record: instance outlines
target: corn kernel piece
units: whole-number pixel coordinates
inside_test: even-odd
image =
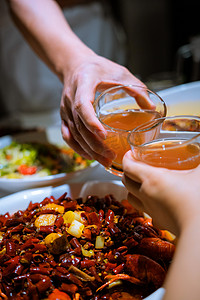
[[[72,211],[68,211],[63,215],[64,223],[65,224],[70,224],[74,221],[75,217],[74,212]]]
[[[55,221],[57,217],[56,215],[50,214],[41,214],[43,215],[39,215],[39,216],[35,221],[35,225],[38,229],[41,226],[49,226],[54,225]]]
[[[45,244],[48,244],[46,245],[53,243],[54,240],[62,236],[62,234],[60,233],[51,233],[47,235],[44,240]]]
[[[78,221],[77,220],[73,220],[70,226],[67,230],[67,232],[73,236],[78,237],[76,238],[80,238],[82,234],[83,228],[84,230],[84,225]]]
[[[62,214],[63,212],[64,214],[64,206],[58,205],[54,203],[50,203],[42,207],[42,211],[43,210],[47,209],[56,211]]]

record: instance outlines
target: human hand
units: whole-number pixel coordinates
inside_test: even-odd
[[[128,196],[128,200],[138,209],[147,213],[152,217],[154,224],[158,226],[161,229],[167,229],[177,235],[191,222],[196,218],[199,218],[200,210],[200,201],[199,190],[200,186],[199,182],[200,170],[200,166],[195,169],[184,171],[179,171],[153,167],[134,160],[131,151],[128,151],[123,158],[123,166],[124,174],[122,180],[129,193]]]
[[[100,92],[112,86],[123,84],[125,85],[130,84],[144,86],[144,84],[129,72],[126,68],[115,63],[107,59],[97,55],[92,52],[86,55],[79,55],[75,62],[71,63],[70,71],[66,72],[64,79],[64,86],[61,104],[62,134],[65,141],[78,153],[86,158],[92,158],[98,161],[105,166],[109,166],[116,155],[110,150],[108,148],[103,141],[106,137],[106,130],[98,120],[94,112],[93,103],[96,91]],[[151,105],[145,95],[138,94],[136,98],[141,107],[150,107]],[[131,94],[131,87],[128,92]]]

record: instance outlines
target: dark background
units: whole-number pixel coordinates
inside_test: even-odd
[[[128,59],[127,64],[129,68],[133,73],[138,75],[142,80],[146,80],[153,74],[161,72],[176,71],[177,67],[177,59],[178,51],[181,46],[189,44],[193,36],[200,35],[200,0],[115,0],[111,0],[114,11],[117,18],[123,26],[127,36]],[[186,75],[183,81],[187,82],[194,80],[199,80],[200,78],[192,78]]]

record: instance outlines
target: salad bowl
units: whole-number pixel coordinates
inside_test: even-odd
[[[65,143],[62,138],[59,127],[49,127],[45,129],[38,129],[13,135],[4,136],[0,138],[0,192],[9,193],[31,188],[51,185],[55,186],[78,178],[79,180],[93,171],[99,164],[95,161],[90,161],[83,158],[76,153],[69,147]]]

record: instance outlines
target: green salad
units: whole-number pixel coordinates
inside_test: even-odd
[[[64,146],[62,147],[56,146],[51,144],[33,143],[20,143],[13,141],[10,145],[0,149],[0,177],[14,179],[28,177],[26,176],[40,177],[62,173],[67,173],[72,172],[83,169],[90,165],[93,161],[84,159],[70,148]]]

